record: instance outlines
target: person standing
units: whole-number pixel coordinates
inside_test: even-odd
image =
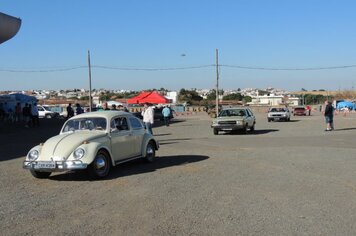
[[[152,128],[152,126],[154,122],[154,112],[152,107],[147,103],[146,104],[145,102],[143,111],[141,112],[143,119],[144,124],[148,132],[153,135]]]
[[[168,126],[169,126],[169,122],[171,114],[171,111],[169,107],[167,106],[165,106],[162,110],[162,114],[164,118],[165,125]]]
[[[330,101],[325,101],[325,108],[324,113],[325,121],[327,125],[327,127],[325,131],[332,131],[334,129],[333,118],[334,109]]]
[[[74,111],[71,105],[71,104],[70,102],[66,108],[67,112],[67,120],[74,116]]]
[[[31,109],[27,103],[26,102],[24,109],[23,107],[23,111],[22,111],[25,124],[25,127],[28,128],[30,123],[31,115]]]
[[[15,117],[16,115],[15,120],[17,122],[21,122],[22,120],[22,110],[21,105],[22,104],[18,103],[17,104],[15,107]]]
[[[39,114],[37,106],[37,102],[36,104],[35,102],[31,108],[31,113],[32,123],[33,127],[38,126],[39,126]]]
[[[108,103],[106,102],[105,102],[103,103],[102,104],[101,109],[97,110],[100,111],[106,111],[111,109],[108,107]]]
[[[76,115],[78,115],[84,113],[84,111],[78,102],[76,105]]]

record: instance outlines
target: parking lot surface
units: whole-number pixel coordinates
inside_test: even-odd
[[[21,168],[24,156],[31,147],[58,133],[63,121],[54,119],[42,120],[41,127],[27,129],[15,126],[0,126],[0,180],[0,235],[218,235],[356,235],[356,115],[335,116],[335,131],[326,132],[323,118],[320,114],[304,117],[292,117],[291,122],[267,122],[266,113],[257,113],[256,132],[245,134],[222,133],[215,135],[210,127],[211,119],[204,114],[176,118],[169,127],[157,124],[153,131],[161,146],[156,161],[150,164],[138,160],[113,168],[107,180],[92,181],[82,172],[53,174],[49,179],[41,180],[33,178],[29,172]]]

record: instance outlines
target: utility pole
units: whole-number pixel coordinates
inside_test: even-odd
[[[91,70],[90,55],[90,50],[88,50],[88,60],[89,76],[89,110],[91,113],[92,109],[92,102],[91,89],[92,91],[91,84]]]
[[[219,108],[218,110],[219,102],[219,91],[218,93],[219,89],[219,74],[218,57],[218,49],[216,49],[216,77],[217,75],[216,80],[216,117],[218,117],[219,111],[218,112]]]

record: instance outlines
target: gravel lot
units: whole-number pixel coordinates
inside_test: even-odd
[[[83,172],[54,174],[47,180],[34,179],[28,171],[21,169],[24,156],[31,147],[58,133],[63,120],[42,120],[41,128],[26,128],[0,125],[0,206],[0,235],[192,235],[356,235],[356,115],[335,117],[335,131],[326,133],[323,118],[319,113],[309,117],[292,117],[292,122],[267,122],[266,114],[259,113],[257,119],[256,131],[251,134],[222,134],[215,137],[210,127],[210,118],[203,114],[178,118],[170,127],[158,126],[153,130],[161,145],[156,162],[151,164],[138,160],[114,168],[107,179],[99,181],[90,181]]]

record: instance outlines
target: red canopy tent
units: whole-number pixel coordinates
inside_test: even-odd
[[[127,100],[127,103],[130,104],[141,104],[146,103],[159,104],[170,103],[170,100],[166,98],[157,92],[156,91],[148,92],[143,91],[138,95],[137,96]]]

